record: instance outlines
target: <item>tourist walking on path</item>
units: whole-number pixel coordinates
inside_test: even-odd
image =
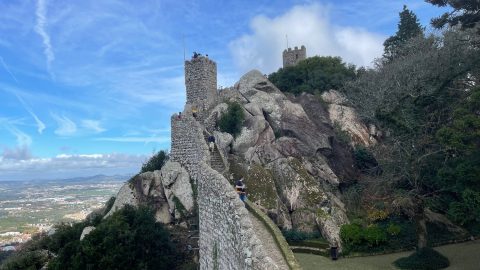
[[[244,202],[246,199],[246,187],[244,183],[243,182],[243,178],[242,178],[236,182],[236,184],[235,188],[237,192],[239,195],[240,199]]]
[[[214,151],[215,137],[211,135],[208,138],[209,148],[210,152],[213,152]]]

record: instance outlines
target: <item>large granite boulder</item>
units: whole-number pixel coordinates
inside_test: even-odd
[[[333,90],[322,93],[322,98],[324,102],[328,103],[328,111],[330,120],[332,125],[338,125],[341,130],[347,132],[350,136],[352,140],[352,144],[354,145],[358,144],[366,146],[370,146],[376,144],[376,139],[372,135],[367,127],[360,119],[355,110],[351,107],[344,105],[347,101],[347,100],[340,92]]]
[[[190,177],[188,173],[178,162],[174,162],[168,161],[163,167],[161,171],[161,179],[166,199],[168,200],[168,204],[169,208],[175,210],[176,217],[181,217],[181,211],[192,212],[194,205],[194,200],[193,193],[190,181]]]
[[[116,197],[114,204],[106,217],[128,204],[133,206],[148,205],[155,207],[155,216],[157,221],[165,224],[170,223],[172,217],[171,213],[175,213],[175,218],[181,218],[186,215],[190,214],[193,210],[194,204],[194,199],[189,174],[179,163],[168,161],[163,167],[161,171],[147,172],[135,176],[122,186]]]

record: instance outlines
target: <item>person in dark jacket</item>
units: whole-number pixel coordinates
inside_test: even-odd
[[[236,182],[235,188],[237,192],[239,195],[240,199],[244,202],[246,199],[246,187],[244,183],[243,182],[243,177]]]

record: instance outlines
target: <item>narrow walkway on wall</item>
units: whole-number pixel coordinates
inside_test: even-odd
[[[249,216],[251,220],[255,233],[259,239],[261,241],[266,253],[277,265],[281,270],[288,270],[290,269],[275,241],[271,234],[262,222],[249,211]]]
[[[223,173],[225,169],[225,164],[224,166],[223,160],[220,154],[216,144],[215,145],[213,151],[211,154],[211,157],[210,164],[212,168],[220,173]]]
[[[210,158],[210,164],[211,168],[217,171],[222,174],[223,174],[226,168],[222,157],[216,144],[214,144],[214,147],[212,152],[210,152],[211,157]],[[208,147],[209,145],[208,137],[212,135],[206,131],[204,131],[203,134],[205,141],[207,144]]]

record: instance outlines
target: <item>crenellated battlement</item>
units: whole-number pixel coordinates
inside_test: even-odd
[[[295,66],[297,63],[305,59],[306,59],[306,48],[303,44],[299,50],[298,46],[293,48],[295,49],[289,48],[283,51],[283,67]]]

